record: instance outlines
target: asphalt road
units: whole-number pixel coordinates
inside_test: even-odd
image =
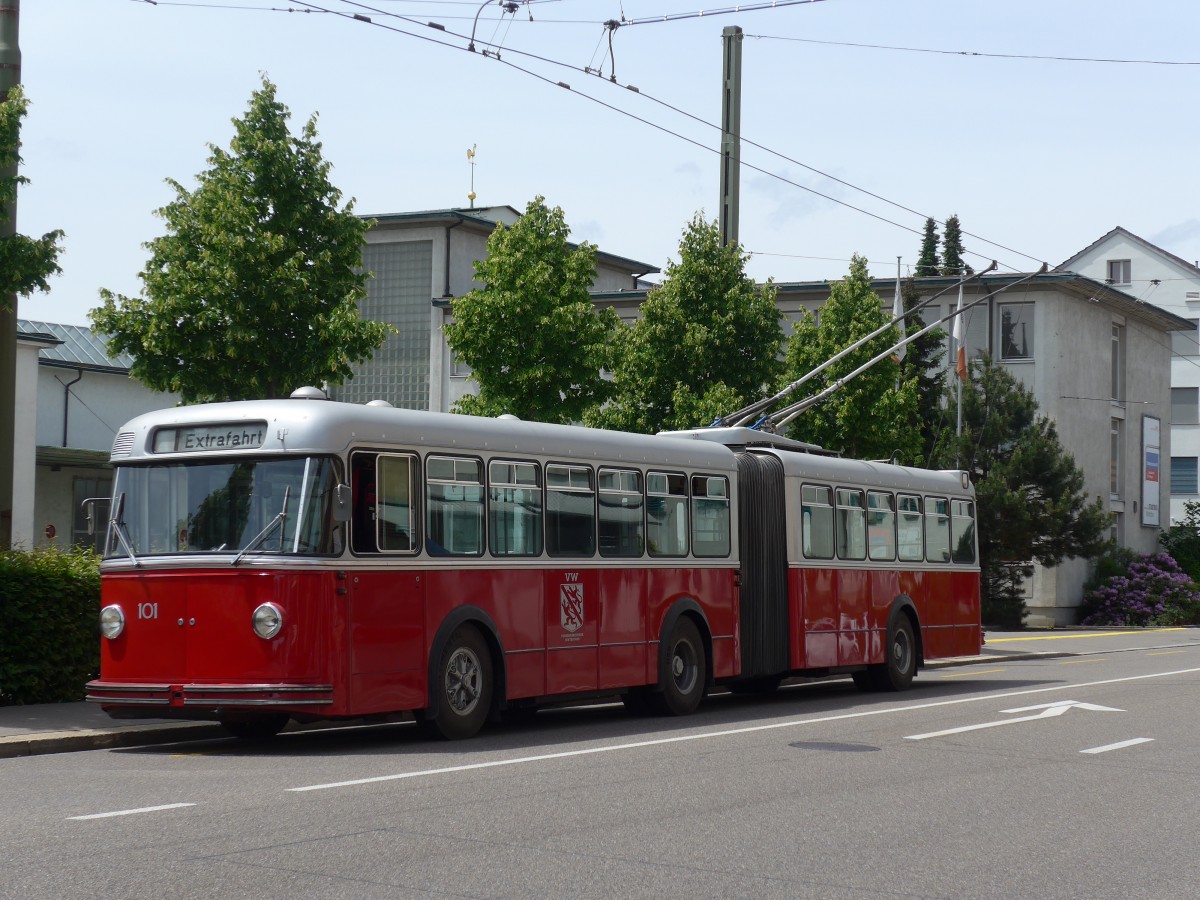
[[[1188,898],[1200,895],[1200,857],[1195,851],[1200,782],[1200,645],[1163,646],[1161,637],[1145,648],[1054,659],[1008,660],[924,672],[907,694],[864,695],[843,680],[789,687],[768,698],[712,697],[695,717],[672,720],[629,718],[617,705],[542,711],[531,724],[494,729],[465,744],[430,743],[408,724],[284,734],[273,743],[250,745],[228,740],[0,760],[0,897],[887,897]]]

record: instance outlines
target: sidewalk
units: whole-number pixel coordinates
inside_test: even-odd
[[[158,720],[114,720],[92,703],[72,703],[0,707],[0,758],[211,739],[228,736],[217,723]],[[929,669],[994,662],[1200,645],[1200,629],[1195,628],[1064,629],[1050,631],[988,632],[982,653],[978,656],[930,661]]]

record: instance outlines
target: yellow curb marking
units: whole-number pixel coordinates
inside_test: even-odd
[[[991,669],[989,670],[974,670],[965,672],[941,675],[940,678],[952,678],[965,677],[985,674],[998,673],[1006,671],[1005,669]]]
[[[1089,658],[1066,660],[1059,661],[1059,664],[1065,665],[1070,664],[1104,662],[1108,661],[1103,657],[1087,657]]]
[[[1133,632],[1121,631],[1078,634],[1050,635],[1008,638],[987,639],[985,645],[1014,642],[1055,640],[1121,636],[1132,633],[1145,634],[1152,634],[1184,631],[1188,629],[1178,627],[1173,627]]]
[[[1178,654],[1186,651],[1180,650],[1168,650],[1170,651],[1166,651],[1152,652],[1147,654],[1149,655],[1156,656],[1161,655],[1165,655]]]

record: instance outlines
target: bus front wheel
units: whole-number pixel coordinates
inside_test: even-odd
[[[435,736],[450,740],[467,738],[476,734],[482,727],[490,713],[493,689],[492,662],[487,645],[477,629],[471,626],[463,626],[456,630],[444,646],[439,663],[434,672],[437,715],[433,718],[424,720],[425,729]]]
[[[675,623],[668,641],[665,659],[666,671],[660,673],[662,691],[653,693],[657,713],[670,715],[689,715],[697,709],[705,695],[707,676],[707,659],[704,645],[697,627],[691,619],[683,616]]]

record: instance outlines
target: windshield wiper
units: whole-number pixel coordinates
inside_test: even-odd
[[[109,523],[110,533],[115,534],[122,547],[134,565],[140,567],[141,563],[133,550],[123,518],[126,494],[122,491],[113,507],[113,513],[110,518]]]
[[[231,562],[231,566],[236,566],[244,556],[268,537],[277,527],[281,527],[287,517],[287,510],[290,494],[290,484],[285,488],[282,507],[273,519],[255,536],[243,547]]]

